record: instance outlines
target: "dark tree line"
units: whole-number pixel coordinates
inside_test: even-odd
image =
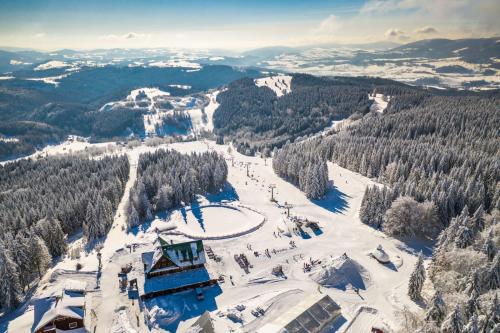
[[[140,156],[138,167],[138,178],[130,193],[130,202],[128,216],[128,223],[130,227],[136,226],[145,220],[151,218],[154,213],[177,207],[183,204],[189,204],[197,194],[204,194],[221,190],[226,182],[228,171],[227,164],[223,157],[215,152],[206,152],[198,154],[182,154],[173,150],[161,150],[150,153],[145,153]]]
[[[95,160],[71,156],[64,157],[50,157],[35,161],[29,159],[8,163],[0,167],[0,279],[4,285],[0,289],[0,307],[11,307],[16,305],[24,288],[37,277],[41,277],[54,259],[66,253],[66,235],[72,235],[83,229],[84,236],[89,240],[102,236],[109,230],[113,220],[113,215],[121,199],[129,171],[129,163],[126,156],[116,157],[105,157]]]
[[[282,178],[292,183],[304,192],[309,199],[317,199],[323,197],[326,193],[328,189],[328,172],[326,160],[317,154],[314,150],[310,150],[307,144],[291,144],[285,145],[281,150],[275,150],[273,158],[273,168],[276,174]]]
[[[318,78],[309,75],[295,74],[291,83],[291,93],[278,98],[274,92],[267,87],[257,87],[252,79],[246,78],[231,83],[226,91],[222,92],[217,96],[217,100],[220,104],[213,116],[215,134],[234,141],[235,145],[241,153],[252,153],[256,150],[260,151],[266,148],[281,147],[289,140],[315,133],[330,125],[331,121],[344,118],[356,113],[364,114],[368,111],[371,101],[367,98],[371,85],[355,85],[342,79]]]

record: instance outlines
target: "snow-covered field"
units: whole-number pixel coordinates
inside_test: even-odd
[[[261,78],[255,80],[255,84],[260,87],[264,86],[270,88],[279,97],[280,97],[291,92],[291,83],[292,77],[287,75],[276,75],[278,76],[273,76]]]
[[[319,292],[330,295],[341,307],[344,320],[339,331],[343,331],[358,313],[360,306],[372,307],[390,328],[397,329],[402,321],[396,314],[405,306],[417,312],[418,308],[406,295],[408,278],[416,259],[415,250],[361,223],[358,214],[365,187],[373,181],[329,162],[329,177],[332,183],[328,196],[321,200],[310,201],[296,187],[276,176],[272,169],[270,160],[240,155],[233,149],[228,153],[228,145],[215,145],[211,140],[160,145],[186,153],[214,150],[227,157],[229,167],[228,186],[223,193],[199,198],[200,206],[222,203],[232,207],[245,206],[259,213],[239,209],[228,213],[228,208],[201,208],[205,229],[201,228],[200,221],[189,213],[189,209],[200,209],[197,205],[186,208],[186,220],[178,210],[181,220],[176,220],[176,213],[167,216],[160,214],[157,219],[129,232],[125,228],[126,207],[129,191],[136,178],[137,161],[140,153],[160,148],[142,145],[134,148],[116,147],[112,154],[127,154],[131,163],[130,176],[112,228],[103,243],[102,254],[103,270],[98,282],[100,286],[98,300],[94,304],[96,332],[149,331],[138,303],[119,290],[116,276],[123,264],[131,262],[140,265],[140,253],[152,249],[157,230],[169,233],[158,226],[176,223],[192,233],[210,235],[233,234],[250,227],[238,237],[204,240],[205,247],[209,246],[222,261],[208,260],[207,269],[216,276],[223,275],[226,282],[204,289],[205,300],[199,301],[190,293],[158,297],[148,308],[149,315],[156,314],[149,321],[154,328],[175,328],[180,332],[185,331],[206,309],[210,312],[218,332],[253,332],[276,318],[289,306],[298,302],[303,295]],[[84,264],[80,274],[96,272],[97,266],[96,251],[86,253],[83,250],[79,258],[69,256],[60,261],[47,275],[62,269],[71,275],[77,262]],[[292,204],[291,215],[304,217],[319,223],[320,232],[304,227],[304,233],[283,232],[287,221],[284,202]],[[382,265],[369,255],[380,243],[394,264]],[[234,254],[246,254],[251,265],[248,273],[244,272],[234,259]],[[318,283],[326,276],[333,275],[341,284]],[[285,277],[277,277],[270,272],[278,265],[282,266]],[[9,332],[28,332],[18,329],[19,321],[12,321]],[[270,202],[269,184],[275,184],[274,196],[278,202]],[[257,307],[265,310],[265,316],[256,317],[252,314]],[[46,150],[47,155],[70,152],[60,150]],[[173,232],[171,238],[186,239],[182,234]],[[304,272],[304,263],[313,265],[310,272]],[[267,219],[257,228],[250,228],[260,222],[263,214]],[[82,143],[71,150],[85,149]],[[135,251],[131,251],[127,245],[136,244]],[[349,262],[342,260],[344,253],[348,256]],[[249,162],[249,177],[245,164]]]

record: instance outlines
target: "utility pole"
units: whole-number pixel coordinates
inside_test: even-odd
[[[249,177],[249,168],[250,162],[246,162],[245,164],[246,164],[247,177]]]
[[[274,196],[274,188],[276,188],[276,185],[275,184],[271,184],[267,187],[270,189],[271,193],[271,201],[273,202],[275,201]]]
[[[290,217],[290,209],[293,208],[293,205],[286,202],[285,202],[284,206],[286,210],[287,208],[287,217]]]

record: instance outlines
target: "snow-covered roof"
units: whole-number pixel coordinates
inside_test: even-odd
[[[85,290],[86,283],[74,280],[68,280],[65,285],[70,289],[65,288],[60,292],[60,296],[52,296],[37,300],[34,305],[34,316],[33,331],[37,331],[58,317],[67,317],[77,319],[84,319],[85,296],[73,296],[71,292],[78,292],[82,291],[81,286]],[[69,294],[65,292],[70,292]]]
[[[88,283],[84,281],[72,280],[70,279],[65,281],[64,288],[65,291],[74,292],[85,292],[87,284]]]
[[[160,236],[158,240],[161,246],[157,247],[155,251],[142,253],[142,262],[146,265],[145,270],[146,273],[151,272],[154,268],[157,262],[163,257],[168,258],[174,266],[161,268],[160,270],[166,270],[175,269],[181,267],[186,267],[194,265],[205,264],[206,260],[202,241],[200,240],[177,243],[170,243]]]
[[[84,316],[84,312],[83,305],[73,305],[71,301],[62,300],[58,301],[56,297],[52,297],[45,302],[41,302],[39,307],[35,307],[35,321],[33,325],[33,331],[37,331],[58,317],[66,317],[83,320]],[[80,300],[76,301],[76,303],[80,304]],[[76,297],[79,299],[84,297]],[[68,299],[72,299],[69,296]]]
[[[265,333],[301,332],[307,333],[310,332],[318,332],[327,325],[331,323],[339,317],[341,313],[339,305],[332,300],[330,296],[316,293],[311,295],[298,304],[294,306],[273,321],[265,325],[258,330],[258,332]]]

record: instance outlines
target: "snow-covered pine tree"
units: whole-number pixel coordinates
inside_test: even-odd
[[[173,194],[173,191],[171,187],[167,184],[161,186],[158,192],[155,209],[159,211],[163,211],[169,209],[172,205],[171,198]]]
[[[472,222],[472,229],[475,233],[480,232],[484,230],[485,224],[484,213],[485,215],[484,209],[482,203],[475,212],[471,220]]]
[[[482,332],[497,332],[500,324],[500,305],[497,292],[493,294],[495,295],[490,303],[488,308],[486,310],[484,323],[482,326]]]
[[[21,287],[20,287],[18,271],[15,263],[12,259],[10,252],[4,245],[0,240],[0,308],[4,307],[8,309],[15,307],[19,304]]]
[[[423,258],[422,253],[420,253],[417,262],[413,271],[410,276],[408,288],[408,294],[413,301],[417,301],[417,300],[421,299],[421,292],[423,285],[425,281],[425,268],[423,264]]]
[[[448,316],[443,323],[441,327],[443,333],[463,333],[464,326],[462,314],[459,305],[457,304],[454,309]]]
[[[478,319],[476,314],[473,314],[470,318],[468,323],[465,327],[464,329],[464,333],[480,333],[479,328]]]
[[[38,274],[40,279],[50,265],[52,260],[52,258],[47,247],[44,242],[41,238],[34,234],[33,234],[30,240],[30,246],[32,250],[33,265],[35,270]]]
[[[489,264],[485,273],[486,288],[489,290],[495,290],[500,288],[500,253],[497,253],[494,258]]]
[[[131,228],[132,228],[139,225],[140,223],[140,219],[138,214],[135,208],[132,204],[129,205],[128,216],[128,221],[127,219],[128,227]]]
[[[86,209],[85,222],[84,233],[84,237],[88,240],[92,240],[96,238],[98,234],[98,223],[97,219],[96,212],[94,205],[89,201]]]
[[[459,227],[457,234],[455,238],[455,246],[459,248],[465,248],[471,245],[474,241],[474,234],[472,230],[464,224]]]
[[[479,269],[475,269],[469,276],[467,280],[465,288],[465,292],[470,296],[474,296],[476,297],[480,295],[481,291],[481,286],[480,282]]]
[[[59,221],[55,219],[52,215],[45,218],[38,221],[35,226],[35,232],[42,238],[46,245],[52,257],[55,258],[60,256],[66,252],[66,240]]]
[[[438,290],[439,291],[436,291],[432,298],[430,307],[427,311],[425,316],[425,320],[428,322],[433,322],[437,324],[439,326],[442,322],[445,317],[446,311],[446,309],[444,301],[442,297],[442,293]]]
[[[492,261],[495,256],[497,252],[496,244],[495,243],[493,237],[494,236],[493,227],[490,227],[487,237],[484,244],[482,248],[483,252],[483,253],[487,255],[489,261]]]
[[[31,273],[33,270],[32,249],[30,246],[29,238],[25,234],[24,232],[19,232],[15,238],[15,242],[12,243],[12,248],[11,252],[16,255],[12,258],[16,264],[19,274],[19,280],[21,284],[23,291],[31,280]]]
[[[477,313],[478,309],[478,295],[475,293],[473,293],[469,298],[466,303],[464,307],[465,312],[464,313],[465,317],[469,319],[475,314]]]

